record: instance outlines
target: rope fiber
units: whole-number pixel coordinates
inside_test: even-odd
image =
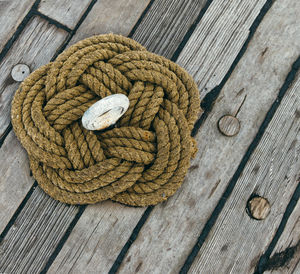
[[[22,83],[14,95],[11,112],[12,123],[15,133],[28,154],[32,173],[41,188],[49,195],[55,199],[68,204],[90,204],[109,199],[128,205],[139,206],[153,205],[163,201],[175,193],[182,183],[190,164],[190,157],[196,153],[195,141],[191,136],[191,131],[200,111],[200,102],[198,89],[192,77],[181,67],[168,59],[149,52],[141,45],[132,39],[112,34],[106,34],[91,37],[74,44],[59,55],[55,61],[41,67],[29,75]],[[100,132],[93,132],[83,128],[81,122],[82,115],[91,105],[102,98],[115,93],[125,94],[129,99],[130,105],[127,111],[114,127]]]

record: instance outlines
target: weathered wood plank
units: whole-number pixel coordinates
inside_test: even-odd
[[[133,38],[146,46],[149,51],[154,52],[167,58],[171,58],[182,41],[187,31],[196,20],[202,8],[207,1],[203,0],[184,0],[181,5],[172,0],[159,1],[161,2],[158,4],[154,3],[149,10],[149,15],[144,17],[144,18],[139,26],[140,29],[145,30],[134,33]],[[159,23],[153,22],[151,14],[155,15]]]
[[[133,27],[138,20],[143,11],[147,6],[150,0],[135,1],[134,0],[126,1],[120,1],[102,0],[97,2],[77,31],[75,35],[70,42],[71,45],[78,41],[93,35],[108,33],[112,33],[119,34],[127,36],[130,32],[129,26]],[[106,12],[102,12],[103,9]]]
[[[185,47],[189,52],[189,60],[186,61],[185,54],[181,54],[178,60],[178,64],[184,62],[185,67],[196,80],[200,91],[201,99],[214,88],[220,84],[243,45],[247,38],[249,33],[251,24],[261,8],[266,1],[253,1],[249,0],[243,1],[232,1],[214,0],[201,20],[202,21],[193,38],[189,40]]]
[[[138,41],[143,45],[147,47],[148,50],[164,56],[168,58],[171,58],[190,26],[196,19],[206,1],[202,0],[185,0],[183,5],[175,4],[173,0],[167,0],[165,1],[159,1],[159,3],[154,2],[145,16],[139,25],[139,29],[143,29],[143,31],[138,31],[134,33],[132,38]],[[106,16],[100,18],[98,14],[98,9],[94,8],[81,26],[71,42],[72,43],[93,35],[101,33],[113,33],[120,34],[124,33],[123,28],[128,24],[134,24],[133,18],[127,14],[130,10],[128,9],[124,9],[124,4],[108,0],[104,0],[102,4],[106,6],[108,12],[107,12]],[[130,5],[132,10],[138,11],[142,1],[133,1],[125,5]],[[107,25],[105,22],[107,21],[107,17],[112,18],[117,23],[113,25]],[[120,17],[124,18],[124,21],[120,20]]]
[[[286,226],[275,247],[267,264],[267,271],[263,272],[266,274],[278,274],[283,273],[287,274],[296,273],[294,274],[300,273],[300,201],[298,201],[297,204],[288,220]]]
[[[1,257],[0,264],[0,273],[40,273],[47,262],[53,251],[61,239],[54,236],[60,233],[60,231],[66,231],[74,216],[77,213],[78,207],[72,206],[66,207],[63,203],[58,203],[50,197],[45,194],[38,186],[28,201],[30,204],[34,204],[38,205],[34,207],[25,207],[26,214],[22,214],[17,219],[9,232],[1,243],[0,250]],[[57,215],[65,214],[64,219],[56,220],[48,210],[50,208],[55,211]],[[47,241],[48,245],[46,246],[42,244],[36,245],[35,242],[43,243]],[[27,214],[31,215],[35,222],[27,218]],[[41,231],[40,227],[44,227]]]
[[[184,184],[178,192],[164,204],[156,206],[152,212],[150,217],[141,230],[138,237],[129,250],[120,268],[120,273],[130,273],[138,269],[142,272],[155,272],[158,268],[160,272],[167,273],[176,272],[183,264],[192,247],[196,242],[201,231],[223,193],[227,185],[251,142],[284,81],[291,65],[299,53],[299,33],[297,12],[299,4],[291,1],[287,2],[276,2],[270,11],[266,15],[251,41],[246,52],[222,90],[211,112],[201,127],[196,137],[199,151],[193,162]],[[227,137],[220,133],[217,127],[218,120],[227,113],[235,116],[240,120],[241,126],[239,133],[233,137]],[[190,64],[192,57],[188,53],[194,54],[197,50],[191,50],[187,47],[179,57],[179,64]],[[197,42],[197,29],[188,44],[204,46]],[[240,16],[237,11],[229,10],[229,14]]]
[[[26,0],[22,1],[0,1],[0,53],[4,46],[12,36],[21,22],[29,11],[32,5],[34,4],[35,0]]]
[[[227,201],[208,237],[191,267],[191,273],[209,273],[213,271],[220,273],[253,273],[260,255],[266,250],[276,231],[286,208],[298,184],[298,179],[300,175],[300,107],[300,72],[296,80],[287,92],[264,133],[263,137],[253,153],[235,187],[233,192]],[[271,205],[270,215],[264,221],[258,221],[249,217],[246,212],[245,207],[249,198],[254,193],[268,199]],[[296,4],[295,1],[290,1],[289,5]]]
[[[11,101],[14,94],[20,83],[13,80],[11,76],[11,72],[14,66],[18,64],[26,64],[30,69],[32,71],[44,64],[48,63],[58,48],[66,38],[68,34],[63,30],[59,29],[46,21],[38,17],[34,17],[29,23],[21,35],[12,47],[5,58],[0,65],[0,94],[1,98],[0,119],[0,137],[4,134],[10,122],[10,111]]]
[[[17,208],[23,199],[26,193],[27,193],[34,182],[34,179],[30,175],[30,171],[26,152],[17,139],[14,133],[10,131],[10,133],[7,137],[5,142],[1,148],[0,153],[0,203],[0,233],[2,232]],[[15,174],[26,174],[26,176],[20,177]],[[23,181],[20,185],[20,178]]]
[[[71,29],[73,29],[76,25],[89,5],[92,0],[75,0],[77,1],[71,0],[42,0],[38,7],[38,11],[47,16],[57,21]]]

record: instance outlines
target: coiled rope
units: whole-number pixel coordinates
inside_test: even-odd
[[[191,156],[195,149],[190,134],[200,109],[199,93],[193,79],[180,66],[165,58],[149,52],[134,40],[119,35],[107,34],[90,37],[75,44],[59,55],[54,62],[45,65],[30,74],[19,87],[13,99],[11,115],[14,130],[18,138],[28,153],[31,168],[33,175],[42,189],[55,199],[68,204],[88,204],[110,199],[129,205],[140,206],[153,205],[163,201],[175,193],[182,183],[189,166]],[[81,124],[81,117],[86,110],[99,99],[115,93],[121,93],[127,95],[130,101],[129,109],[113,128],[102,132],[94,132],[84,129]]]

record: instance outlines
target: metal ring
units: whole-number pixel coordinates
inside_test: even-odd
[[[122,94],[113,94],[102,99],[98,101],[88,108],[83,115],[82,119],[82,123],[83,127],[89,130],[101,130],[106,128],[116,123],[119,118],[126,112],[129,106],[129,101],[128,97]]]

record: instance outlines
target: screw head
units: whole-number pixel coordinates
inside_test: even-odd
[[[11,72],[11,75],[14,80],[18,82],[20,82],[24,80],[30,73],[30,70],[28,66],[24,64],[18,64],[14,66]]]

